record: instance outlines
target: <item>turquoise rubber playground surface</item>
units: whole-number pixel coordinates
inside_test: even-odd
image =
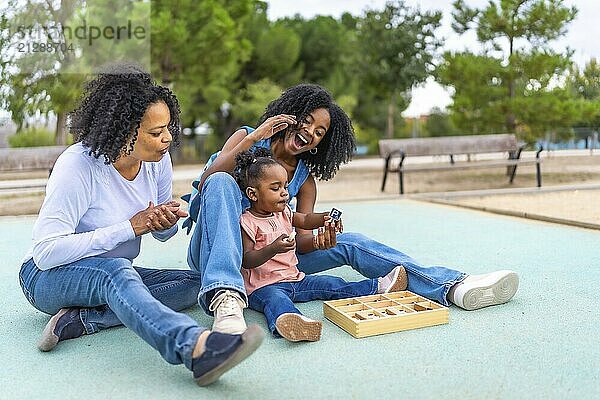
[[[221,377],[218,382],[206,388],[197,387],[186,367],[167,364],[158,353],[126,328],[120,327],[61,343],[50,353],[40,353],[34,345],[49,317],[33,308],[25,299],[18,284],[20,261],[29,245],[34,217],[0,217],[0,355],[0,399],[279,399],[600,399],[600,314],[598,310],[598,287],[600,283],[600,232],[406,200],[393,200],[379,202],[335,203],[344,213],[345,231],[358,231],[397,248],[426,264],[444,265],[475,274],[500,269],[513,269],[520,274],[520,289],[510,303],[470,312],[450,307],[450,324],[358,339],[354,338],[324,318],[320,301],[300,304],[301,311],[311,318],[324,320],[322,340],[314,343],[291,343],[268,336],[254,355]],[[165,244],[146,237],[135,265],[187,268],[185,260],[188,237],[181,231]],[[205,326],[211,326],[213,320],[195,306],[186,312]],[[361,277],[347,266],[329,272],[354,281]],[[266,327],[263,315],[246,309],[246,321]],[[322,204],[320,208],[329,209],[331,204]]]

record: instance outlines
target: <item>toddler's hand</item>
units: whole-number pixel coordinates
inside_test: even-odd
[[[288,236],[286,240],[289,242],[291,242],[295,241],[296,233],[296,231],[292,231]]]
[[[283,234],[274,241],[270,245],[277,254],[287,252],[295,249],[296,243],[294,239],[290,241],[288,239],[289,236],[287,234]]]

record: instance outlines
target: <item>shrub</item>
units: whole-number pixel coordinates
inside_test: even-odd
[[[54,133],[46,129],[42,128],[28,128],[24,130],[8,137],[8,140],[10,147],[25,147],[48,146],[54,145]]]

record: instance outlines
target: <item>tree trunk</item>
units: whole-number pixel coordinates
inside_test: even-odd
[[[387,115],[386,134],[386,138],[390,139],[394,137],[394,122],[395,102],[395,98],[394,94],[392,94],[389,101]]]
[[[55,137],[55,145],[67,145],[67,138],[66,119],[66,115],[63,111],[57,114],[56,130]]]
[[[516,134],[516,119],[514,114],[512,111],[508,113],[507,119],[507,127],[508,133],[515,134]]]
[[[514,100],[516,95],[515,90],[515,79],[513,75],[513,71],[511,69],[510,73],[509,88],[509,97],[508,112],[506,116],[506,122],[508,133],[516,134],[516,118],[514,113],[513,106]]]
[[[514,39],[511,35],[509,38],[509,61],[508,65],[509,71],[509,80],[508,84],[509,94],[509,99],[508,112],[506,116],[506,122],[508,133],[516,134],[516,119],[513,108],[513,105],[516,94],[515,87],[516,82],[515,81],[514,71],[512,63],[514,62],[512,58],[514,50]],[[514,20],[513,23],[514,26]]]

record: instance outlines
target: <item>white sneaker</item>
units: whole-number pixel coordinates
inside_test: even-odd
[[[213,331],[230,334],[242,334],[247,328],[243,315],[243,309],[246,305],[240,294],[232,290],[220,290],[213,298],[209,306],[209,310],[214,312],[214,320],[212,330]]]
[[[449,300],[456,305],[467,310],[474,310],[489,306],[501,304],[509,301],[515,294],[518,288],[519,280],[517,273],[509,270],[502,270],[486,274],[476,275],[469,275],[461,282],[453,286],[449,293]]]
[[[408,283],[408,278],[405,269],[402,265],[398,265],[386,275],[382,277],[378,278],[378,288],[377,293],[380,294],[401,291],[406,290]]]
[[[280,335],[286,339],[293,342],[302,341],[319,341],[321,336],[322,322],[313,320],[300,314],[292,313],[284,313],[277,318],[276,323],[276,328]]]

